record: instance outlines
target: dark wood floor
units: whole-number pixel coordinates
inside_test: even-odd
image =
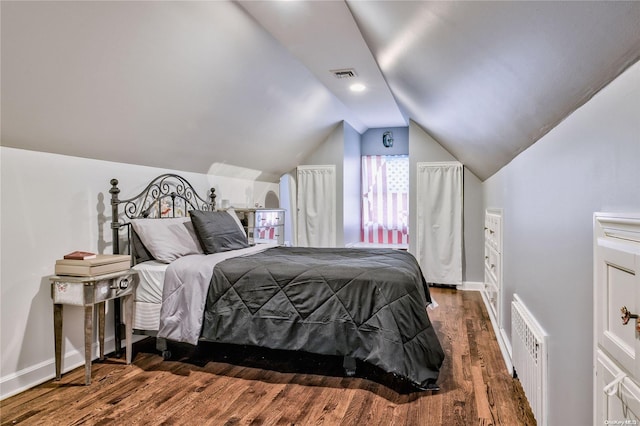
[[[479,293],[433,287],[432,294],[440,306],[429,313],[447,356],[439,377],[440,392],[419,391],[368,365],[359,364],[356,378],[342,378],[341,359],[306,354],[204,344],[197,352],[187,347],[173,347],[175,360],[165,361],[155,352],[153,339],[136,343],[134,365],[128,366],[119,358],[93,364],[92,385],[84,387],[84,367],[65,373],[60,382],[51,381],[0,402],[0,424],[57,425],[109,425],[113,424],[158,425],[413,425],[534,425],[535,421],[518,382],[508,374]]]

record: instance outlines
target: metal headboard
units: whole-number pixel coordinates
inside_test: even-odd
[[[117,178],[110,181],[111,187],[109,191],[111,195],[112,217],[111,225],[113,250],[113,254],[120,254],[119,230],[124,227],[128,227],[127,238],[128,249],[131,254],[131,235],[130,224],[126,219],[143,218],[156,218],[179,217],[187,216],[189,210],[215,210],[215,189],[211,188],[207,200],[199,196],[191,184],[184,178],[175,174],[163,174],[153,179],[139,194],[127,199],[122,200],[118,198],[120,191]],[[122,203],[124,205],[122,211],[126,220],[121,223],[119,208]]]

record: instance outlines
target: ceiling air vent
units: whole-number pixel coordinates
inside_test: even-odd
[[[349,78],[353,78],[357,76],[357,75],[354,69],[348,68],[350,69],[346,69],[330,70],[330,71],[335,77],[340,79]]]

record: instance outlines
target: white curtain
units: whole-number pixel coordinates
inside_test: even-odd
[[[304,247],[335,247],[336,243],[336,190],[335,165],[314,165],[312,166],[299,166],[297,170],[297,245]]]
[[[457,162],[445,162],[441,163],[417,163],[417,257],[426,280],[431,283],[455,285],[462,284],[462,255],[463,187],[463,172],[462,165]]]

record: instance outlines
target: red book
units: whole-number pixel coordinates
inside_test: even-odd
[[[83,251],[75,251],[68,254],[64,255],[64,259],[81,260],[91,259],[96,258],[96,254],[91,252]]]

